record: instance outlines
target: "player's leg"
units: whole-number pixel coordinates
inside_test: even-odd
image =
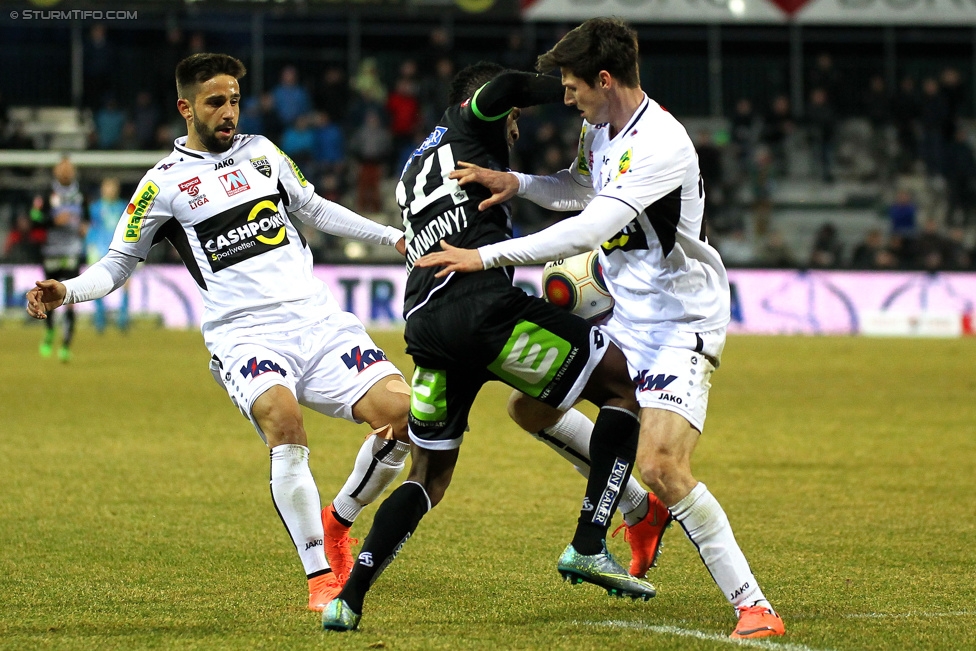
[[[639,373],[638,398],[642,407],[637,467],[642,480],[663,500],[695,546],[714,580],[738,613],[739,623],[732,637],[761,637],[784,634],[783,622],[771,608],[734,536],[726,514],[714,496],[694,476],[691,469],[691,459],[704,424],[710,380],[725,340],[723,332],[701,338],[694,350],[667,346],[653,347],[636,356]],[[709,356],[699,351],[711,349],[715,352]]]
[[[588,478],[590,466],[589,450],[593,424],[585,415],[573,408],[563,413],[518,391],[512,391],[508,405],[509,416],[522,428],[544,443],[572,464],[581,475]],[[648,569],[654,565],[663,546],[662,537],[671,520],[670,513],[664,504],[641,486],[632,474],[622,491],[618,507],[624,518],[623,525],[613,532],[615,537],[622,527],[632,553],[632,558],[629,571],[632,576],[644,577]]]
[[[309,609],[318,610],[339,590],[339,585],[325,557],[319,493],[308,464],[309,452],[302,413],[295,394],[300,368],[295,358],[281,351],[257,344],[226,342],[211,360],[211,372],[227,391],[235,405],[252,424],[270,449],[270,487],[273,504],[300,557],[309,585]]]
[[[357,455],[353,470],[331,504],[321,511],[325,534],[325,551],[330,564],[342,584],[347,579],[352,568],[351,545],[358,542],[349,535],[352,524],[365,507],[377,500],[403,469],[409,449],[407,430],[407,414],[409,410],[409,387],[399,375],[387,375],[375,382],[353,407],[353,415],[356,420],[368,423],[374,430],[364,441]]]
[[[45,328],[41,343],[39,345],[39,353],[42,358],[50,358],[53,352],[53,344],[56,332],[55,323],[60,318],[60,312],[56,309],[50,311],[47,316],[43,321]],[[56,276],[59,270],[56,266],[53,266],[46,260],[43,266],[44,276],[49,279],[62,280]]]
[[[334,313],[306,334],[306,339],[317,353],[306,366],[297,392],[300,403],[328,416],[369,424],[373,430],[361,446],[351,473],[334,499],[321,513],[326,556],[341,584],[348,576],[353,562],[351,548],[355,541],[349,535],[351,526],[363,508],[377,499],[402,470],[408,452],[407,419],[410,389],[397,369],[368,335],[360,321],[349,313]]]
[[[73,305],[66,306],[65,317],[65,327],[61,347],[59,348],[58,355],[60,361],[65,362],[70,361],[71,357],[70,347],[72,342],[75,330],[76,317],[75,310]]]
[[[105,303],[103,298],[98,298],[93,301],[95,313],[94,314],[93,321],[95,329],[98,334],[103,334],[106,326],[106,310]]]
[[[353,630],[358,626],[366,594],[379,575],[396,557],[402,547],[413,534],[424,515],[441,501],[452,477],[471,405],[484,380],[446,370],[427,368],[419,362],[412,380],[410,428],[412,466],[408,479],[381,504],[348,580],[339,595],[323,610],[323,629],[339,631]]]

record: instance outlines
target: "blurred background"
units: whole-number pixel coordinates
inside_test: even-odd
[[[708,234],[729,267],[780,272],[732,276],[740,323],[763,311],[767,331],[822,331],[832,316],[842,316],[841,332],[859,331],[867,319],[863,310],[889,311],[913,296],[905,314],[932,311],[954,316],[953,334],[969,329],[976,282],[966,272],[976,269],[976,6],[945,0],[914,1],[850,0],[535,0],[388,0],[67,2],[5,2],[0,17],[3,64],[0,68],[0,235],[5,307],[16,311],[45,237],[38,218],[49,206],[54,164],[69,156],[93,220],[115,221],[142,174],[167,153],[186,127],[175,108],[174,65],[192,52],[219,51],[239,57],[247,67],[239,131],[267,135],[297,162],[320,194],[381,222],[400,225],[393,191],[406,156],[430,131],[445,107],[450,79],[459,68],[483,59],[526,70],[568,30],[592,15],[617,15],[631,22],[640,35],[642,88],[683,122],[697,147],[706,190]],[[560,105],[524,110],[512,167],[539,175],[566,168],[576,154],[579,114]],[[378,291],[394,321],[399,280],[377,291],[374,282],[341,265],[396,264],[396,253],[307,231],[317,263],[337,266],[349,307],[359,291],[372,308]],[[537,231],[561,216],[518,201],[514,218],[517,235]],[[818,271],[876,271],[880,294],[861,306],[867,276],[822,274]],[[168,244],[155,247],[148,266],[180,263]],[[742,287],[756,287],[755,309],[743,313]],[[792,325],[768,325],[786,312]],[[89,236],[89,263],[100,254]]]

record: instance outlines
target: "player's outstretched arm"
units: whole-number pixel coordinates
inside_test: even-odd
[[[508,201],[516,195],[519,189],[519,183],[517,177],[510,173],[492,170],[459,160],[457,169],[449,173],[449,178],[457,180],[461,186],[473,183],[481,185],[488,189],[493,195],[482,201],[478,207],[479,211],[483,211],[494,205]]]
[[[415,262],[414,267],[444,267],[434,276],[440,278],[454,272],[471,272],[480,271],[485,268],[478,250],[454,247],[441,240],[440,245],[443,250],[439,252],[430,253],[422,257]]]
[[[36,282],[36,286],[27,292],[27,311],[30,316],[37,319],[46,319],[48,312],[62,305],[66,294],[66,287],[60,281],[48,279]]]

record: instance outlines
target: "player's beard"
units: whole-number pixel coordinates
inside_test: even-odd
[[[216,129],[210,129],[205,124],[194,121],[194,127],[201,142],[209,153],[222,153],[228,151],[231,147],[233,143],[233,134],[225,141],[219,140],[216,134]],[[230,122],[226,122],[217,128],[229,126],[236,131],[236,125]]]

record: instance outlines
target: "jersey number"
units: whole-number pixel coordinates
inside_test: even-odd
[[[396,189],[396,198],[403,211],[404,227],[409,228],[408,214],[415,215],[440,198],[447,196],[452,198],[454,205],[460,204],[468,199],[468,195],[460,186],[457,181],[448,177],[450,173],[456,166],[450,142],[436,149],[436,158],[440,169],[433,178],[429,178],[433,167],[435,156],[431,154],[427,156],[414,184],[412,197],[408,202],[407,191],[402,178],[398,183]],[[429,181],[433,181],[437,184],[428,195],[423,192]]]

